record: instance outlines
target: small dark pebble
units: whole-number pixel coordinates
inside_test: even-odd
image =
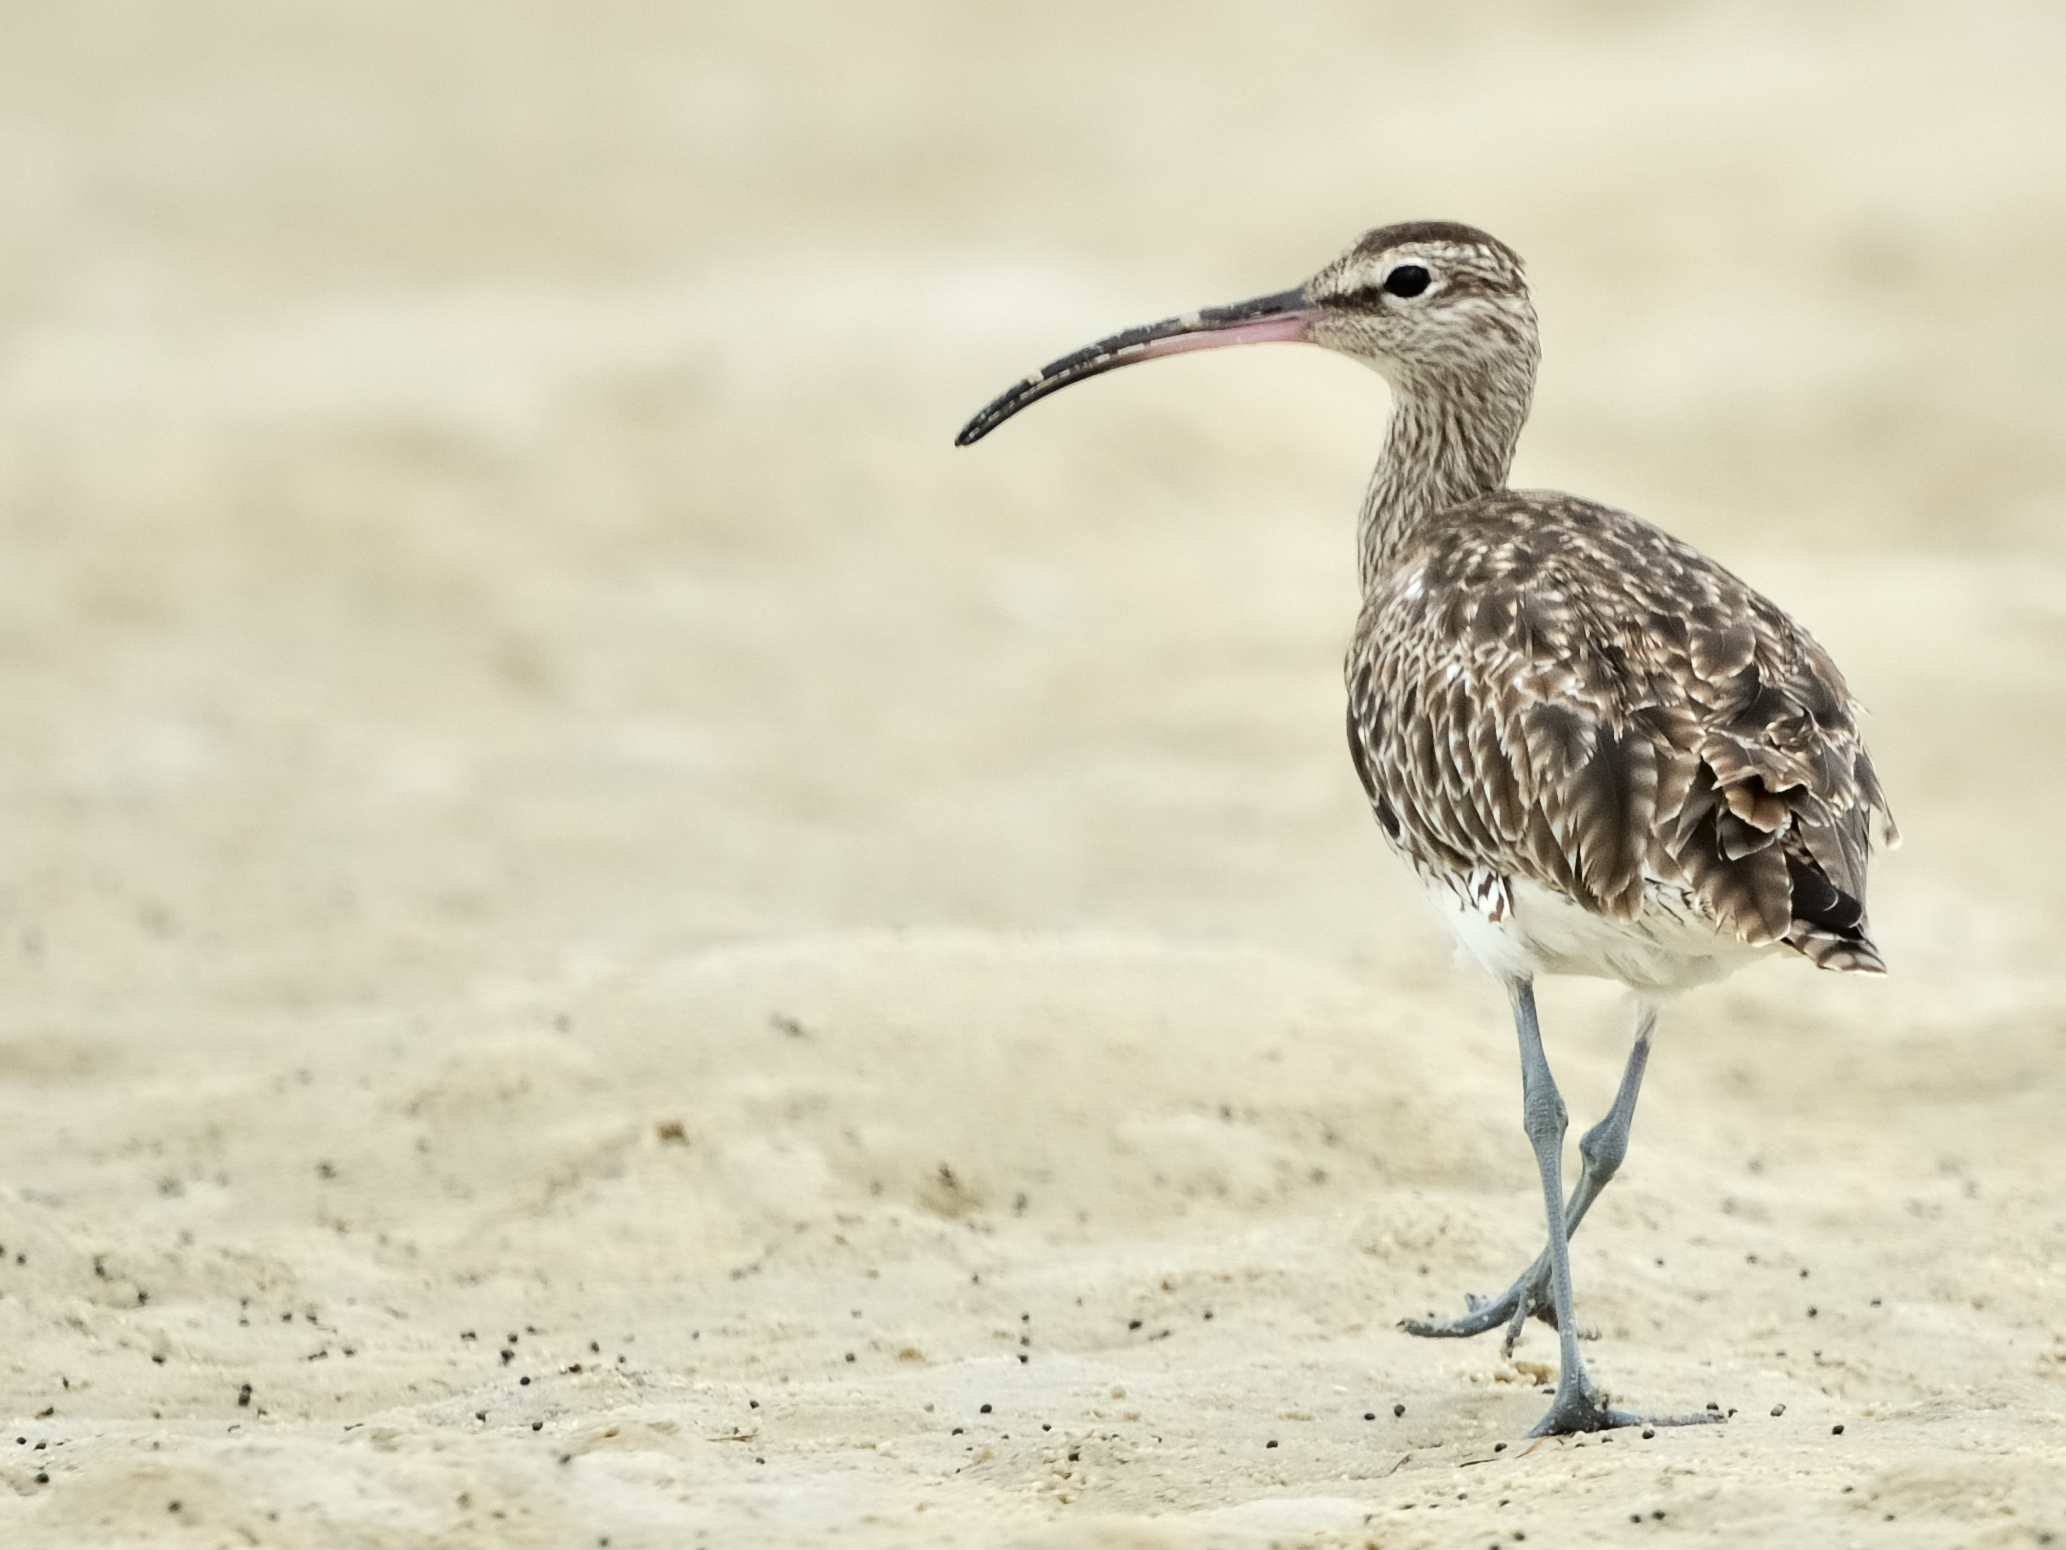
[[[251,1404],[252,1392],[251,1385],[247,1383],[241,1385],[236,1403],[241,1407],[247,1407]]]
[[[962,1435],[965,1429],[961,1427],[954,1427],[952,1431],[951,1435]]]
[[[756,1457],[755,1461],[757,1465],[765,1465],[765,1457]]]
[[[1041,1428],[1042,1432],[1051,1431],[1051,1423],[1042,1423]]]
[[[1776,1418],[1784,1415],[1786,1407],[1784,1403],[1774,1404],[1770,1412],[1771,1416]]]
[[[1129,1321],[1128,1326],[1129,1330],[1137,1330],[1142,1327],[1143,1321],[1139,1319],[1134,1319]]]
[[[1276,1449],[1279,1445],[1278,1440],[1268,1440],[1265,1445],[1267,1449]]]
[[[1818,1315],[1818,1309],[1814,1306],[1810,1306],[1807,1310],[1807,1316],[1812,1319]]]
[[[1024,1353],[1019,1353],[1017,1359],[1023,1365],[1029,1363],[1030,1357]]]
[[[1643,1520],[1642,1515],[1638,1513],[1631,1514],[1630,1521],[1639,1525]]]
[[[506,1365],[513,1361],[515,1354],[513,1350],[505,1348],[499,1352],[501,1362]]]
[[[542,1430],[543,1421],[534,1421],[531,1425],[531,1429],[535,1432]]]
[[[520,1386],[529,1386],[532,1380],[530,1376],[526,1375],[520,1379]]]
[[[166,1360],[165,1356],[161,1354],[155,1354],[150,1358],[154,1364],[161,1365],[165,1364]]]
[[[40,1472],[34,1477],[37,1484],[46,1484],[50,1481],[48,1474],[44,1472]]]
[[[484,1409],[483,1411],[475,1412],[475,1417],[477,1421],[485,1422],[487,1418],[487,1413]]]
[[[1653,1510],[1651,1515],[1653,1519],[1661,1521],[1665,1518],[1666,1514],[1663,1509]]]
[[[749,1400],[749,1408],[756,1409],[760,1408],[760,1402],[756,1399]]]
[[[1654,1429],[1646,1428],[1642,1431],[1641,1436],[1645,1441],[1654,1438],[1655,1434]]]
[[[848,1363],[854,1363],[857,1359],[855,1353],[851,1352],[845,1353],[844,1360]]]
[[[1373,1421],[1377,1418],[1375,1412],[1366,1412],[1363,1418],[1367,1421]]]
[[[1499,1442],[1494,1445],[1494,1452],[1504,1452],[1507,1446],[1506,1442]]]
[[[993,1408],[990,1403],[984,1403],[979,1408],[980,1413],[985,1414],[991,1414]]]
[[[1844,1434],[1845,1426],[1841,1423],[1832,1426],[1832,1435],[1840,1436]]]
[[[1406,1408],[1403,1403],[1395,1403],[1392,1412],[1395,1418],[1403,1417]]]

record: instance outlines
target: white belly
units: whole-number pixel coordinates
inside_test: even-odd
[[[1558,974],[1614,979],[1640,992],[1673,992],[1718,980],[1755,958],[1773,952],[1779,944],[1755,946],[1716,930],[1713,924],[1684,906],[1669,887],[1652,888],[1642,913],[1630,921],[1595,915],[1557,892],[1526,881],[1507,882],[1479,873],[1457,884],[1431,875],[1421,878],[1428,896],[1454,932],[1465,955],[1504,980]]]

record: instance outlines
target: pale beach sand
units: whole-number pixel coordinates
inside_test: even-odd
[[[2066,1537],[2066,834],[2057,768],[2066,755],[2066,14],[2051,6],[1381,6],[221,4],[6,7],[0,32],[0,1546],[694,1547],[2026,1546]],[[1485,225],[1529,256],[1548,353],[1517,479],[1624,504],[1708,549],[1803,618],[1848,669],[1908,843],[1874,872],[1883,983],[1764,963],[1668,1014],[1626,1166],[1573,1255],[1595,1374],[1632,1406],[1733,1412],[1726,1426],[1527,1445],[1555,1341],[1416,1343],[1395,1322],[1506,1284],[1541,1234],[1503,1000],[1452,951],[1370,822],[1342,745],[1338,660],[1354,615],[1350,522],[1386,402],[1381,382],[1317,351],[1241,351],[1114,375],[1045,403],[972,452],[949,445],[962,419],[1023,371],[1122,325],[1291,285],[1366,225],[1428,215]],[[1608,1101],[1628,1033],[1618,991],[1570,981],[1544,989],[1547,1040],[1579,1129]]]

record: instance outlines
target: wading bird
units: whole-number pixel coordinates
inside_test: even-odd
[[[1275,340],[1317,343],[1375,368],[1390,384],[1394,408],[1362,507],[1357,541],[1363,602],[1347,661],[1349,749],[1379,826],[1470,954],[1506,986],[1519,1038],[1524,1121],[1545,1196],[1548,1246],[1508,1290],[1451,1321],[1406,1321],[1416,1336],[1467,1336],[1505,1325],[1508,1350],[1532,1314],[1559,1330],[1562,1370],[1537,1436],[1717,1416],[1645,1417],[1610,1407],[1587,1373],[1577,1343],[1567,1242],[1622,1161],[1661,999],[1772,952],[1795,952],[1823,970],[1884,973],[1864,917],[1865,878],[1874,830],[1890,846],[1896,831],[1858,729],[1860,710],[1830,656],[1779,608],[1707,557],[1636,517],[1561,493],[1507,489],[1509,465],[1530,404],[1539,351],[1536,321],[1518,254],[1482,231],[1449,222],[1414,222],[1371,230],[1299,288],[1120,332],[1031,374],[974,416],[956,440],[967,446],[1037,399],[1106,370],[1178,352]],[[1538,973],[1619,979],[1638,996],[1634,1045],[1610,1112],[1580,1140],[1581,1174],[1567,1201],[1560,1181],[1566,1112],[1543,1051],[1532,987]]]

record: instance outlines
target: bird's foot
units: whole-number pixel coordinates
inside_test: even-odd
[[[1575,1382],[1561,1377],[1550,1411],[1527,1433],[1531,1438],[1595,1432],[1634,1426],[1650,1428],[1722,1423],[1725,1418],[1718,1410],[1677,1416],[1650,1416],[1612,1408],[1591,1381],[1581,1373]]]
[[[1466,1293],[1467,1313],[1452,1320],[1404,1319],[1399,1325],[1406,1333],[1425,1338],[1463,1338],[1483,1333],[1503,1323],[1507,1325],[1501,1352],[1510,1356],[1530,1316],[1558,1328],[1547,1251],[1502,1294],[1488,1298]],[[1595,1338],[1595,1331],[1579,1330],[1579,1338]]]

